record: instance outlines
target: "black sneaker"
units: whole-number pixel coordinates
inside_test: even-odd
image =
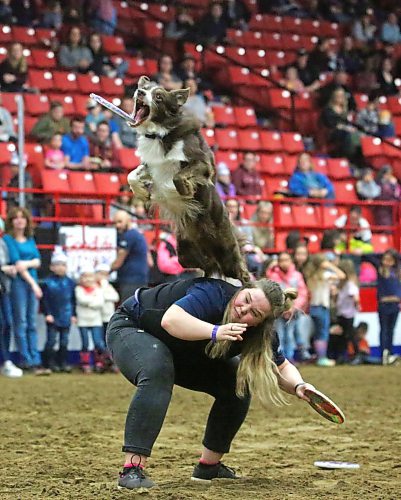
[[[125,488],[129,489],[146,488],[151,488],[155,486],[155,483],[148,478],[146,476],[143,470],[140,466],[136,465],[131,467],[125,467],[121,473],[118,482],[118,488],[120,489]]]
[[[195,481],[208,482],[212,480],[217,478],[222,479],[240,479],[240,477],[236,475],[233,469],[224,465],[224,464],[220,462],[214,465],[209,465],[198,463],[195,467],[192,475],[191,480]]]

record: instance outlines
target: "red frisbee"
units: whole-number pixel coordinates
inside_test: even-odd
[[[342,411],[338,406],[325,395],[317,390],[305,389],[304,393],[310,400],[309,405],[322,416],[327,419],[335,423],[340,424],[344,423],[345,419],[344,413]]]

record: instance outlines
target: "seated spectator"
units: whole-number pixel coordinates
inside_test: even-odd
[[[301,93],[305,91],[304,83],[300,80],[296,66],[291,66],[286,69],[284,79],[280,83],[290,91],[297,93]]]
[[[109,170],[117,161],[113,147],[110,131],[110,127],[107,121],[102,121],[97,126],[95,135],[90,137],[89,141],[90,155],[89,162],[92,168],[102,170],[107,169]]]
[[[348,122],[349,112],[346,94],[342,88],[339,88],[334,91],[328,104],[323,110],[321,117],[322,124],[328,129],[328,139],[331,144],[336,147],[336,153],[341,156],[345,156],[352,161],[360,151],[360,136],[357,130]]]
[[[188,37],[190,31],[194,25],[194,21],[192,17],[188,12],[186,6],[182,5],[178,5],[176,11],[175,17],[168,23],[165,29],[165,37],[169,39],[185,41]]]
[[[362,69],[362,60],[359,51],[355,47],[353,38],[350,36],[346,36],[343,40],[341,47],[338,54],[340,65],[345,72],[350,75],[354,75],[355,74]]]
[[[104,51],[101,38],[98,33],[92,33],[89,38],[88,46],[92,55],[92,62],[88,69],[91,72],[99,76],[103,75],[114,78],[115,77],[119,77],[124,78],[126,72],[128,68],[128,63],[124,60],[119,64],[114,64],[108,54]]]
[[[98,32],[107,35],[113,35],[117,25],[117,13],[112,1],[113,0],[91,0],[87,3],[89,3],[88,13],[88,17],[90,20],[90,24],[93,29]]]
[[[299,241],[298,244],[297,242],[293,251],[293,261],[295,266],[297,270],[303,274],[303,270],[309,258],[308,243],[305,241]]]
[[[224,6],[224,17],[226,20],[228,27],[247,31],[248,27],[248,23],[251,17],[251,14],[247,6],[243,0],[227,0]]]
[[[379,113],[379,95],[375,90],[369,94],[369,99],[367,104],[365,108],[361,109],[358,113],[356,119],[356,124],[363,128],[363,129],[367,134],[378,135]]]
[[[61,7],[61,1],[52,0],[48,1],[43,11],[41,25],[46,28],[54,29],[58,31],[62,27],[63,21],[63,11]]]
[[[200,43],[207,46],[222,42],[226,35],[226,31],[228,26],[226,17],[224,16],[223,7],[220,2],[214,1],[210,3],[208,11],[200,20],[196,25],[195,29],[194,38]]]
[[[361,210],[360,206],[352,206],[349,211],[349,215],[344,214],[334,221],[335,226],[340,229],[345,229],[345,231],[341,232],[341,242],[336,245],[336,251],[348,251],[353,254],[358,255],[372,252],[373,248],[371,243],[372,235],[369,222],[361,216]]]
[[[377,135],[383,139],[388,138],[395,137],[396,135],[395,126],[392,120],[392,115],[390,111],[385,109],[379,111],[378,131]]]
[[[89,137],[95,134],[97,127],[99,123],[105,120],[105,116],[104,111],[102,107],[98,102],[93,100],[94,99],[89,98],[87,102],[86,107],[88,113],[85,118],[85,134]]]
[[[254,153],[250,152],[244,153],[243,161],[237,169],[232,174],[232,180],[236,190],[237,196],[260,196],[262,192],[263,181],[256,169],[257,159]],[[249,200],[248,200],[249,203],[255,203]]]
[[[11,5],[13,13],[13,20],[15,24],[22,26],[34,26],[38,24],[38,4],[41,3],[34,0],[12,0]]]
[[[66,167],[73,169],[88,168],[90,167],[89,156],[89,145],[88,140],[84,134],[84,121],[81,117],[77,116],[71,120],[71,132],[67,134],[63,135],[61,149],[66,157]]]
[[[13,24],[13,13],[11,5],[10,7],[11,0],[4,0],[0,2],[0,24],[6,25],[10,25]]]
[[[178,261],[177,244],[176,236],[169,227],[165,226],[161,232],[159,238],[160,238],[156,249],[156,259],[154,259],[158,269],[163,276],[163,283],[175,281],[185,272],[185,270]]]
[[[61,150],[62,142],[62,134],[55,134],[51,139],[47,148],[45,152],[45,167],[57,170],[63,170],[66,166],[66,158],[63,151]]]
[[[382,60],[380,69],[377,76],[377,80],[379,87],[378,91],[381,95],[385,95],[387,96],[392,95],[396,95],[398,92],[398,88],[395,83],[395,77],[393,74],[393,64],[391,58],[386,58]]]
[[[353,94],[352,90],[349,85],[349,77],[347,73],[341,69],[335,72],[333,78],[332,82],[325,86],[321,88],[320,92],[319,101],[322,107],[326,106],[330,101],[332,97],[334,92],[338,89],[342,89],[344,92],[346,97],[348,110],[352,111],[356,111],[356,103]]]
[[[357,181],[356,185],[356,189],[358,196],[361,200],[366,200],[371,201],[379,197],[381,193],[381,187],[375,182],[372,169],[367,168],[362,171],[361,178]]]
[[[352,30],[352,34],[354,38],[360,47],[366,46],[368,44],[372,44],[375,39],[375,34],[377,29],[376,25],[372,21],[372,17],[369,12],[366,12],[361,18],[356,20],[353,25]]]
[[[397,44],[401,42],[401,36],[399,22],[397,16],[394,12],[390,12],[388,16],[387,21],[383,23],[381,30],[381,40],[388,43],[393,44]]]
[[[205,99],[202,93],[198,92],[198,87],[195,79],[189,79],[184,82],[184,88],[190,88],[190,95],[187,100],[183,107],[190,112],[199,120],[203,127],[207,127],[214,128],[214,118],[213,113],[211,109],[207,104]]]
[[[216,190],[220,197],[220,198],[231,197],[236,197],[236,192],[234,184],[231,181],[231,173],[226,163],[222,162],[219,162],[216,169],[216,180],[215,184]]]
[[[259,224],[252,226],[253,241],[256,246],[262,249],[267,249],[274,248],[274,228],[272,227],[273,219],[273,206],[271,202],[265,201],[259,201],[255,212],[251,218],[251,222]]]
[[[121,185],[119,189],[119,195],[116,199],[111,202],[110,209],[109,218],[114,220],[114,216],[117,212],[122,210],[132,215],[134,214],[135,210],[133,206],[133,200],[132,193],[130,188],[127,184],[125,185]]]
[[[119,134],[122,146],[129,148],[137,148],[137,134],[134,128],[128,125],[127,121],[118,115],[114,115],[114,120],[118,126]],[[132,114],[134,109],[134,102],[131,96],[127,96],[122,97],[120,106],[122,110],[129,114]]]
[[[210,84],[206,81],[203,78],[197,70],[196,72],[196,62],[192,54],[188,53],[183,55],[184,56],[181,62],[177,71],[177,75],[180,80],[184,81],[188,79],[195,79],[199,89],[203,91],[210,89]]]
[[[12,188],[19,188],[19,158],[17,153],[14,153],[11,158],[10,167],[11,177],[7,187]],[[19,206],[19,192],[7,192],[7,211]],[[25,188],[34,188],[32,177],[26,169],[27,164],[25,159],[24,162],[24,184]],[[32,211],[33,207],[34,197],[33,193],[25,193],[25,205],[28,210]]]
[[[110,132],[113,145],[114,149],[120,149],[122,146],[122,144],[119,133],[119,128],[118,124],[116,120],[117,115],[115,114],[110,110],[106,108],[105,107],[103,111],[104,117],[104,122],[105,120],[108,124],[110,128]]]
[[[81,29],[77,26],[72,26],[67,36],[67,43],[61,45],[58,56],[60,65],[66,70],[77,71],[81,73],[85,73],[88,72],[90,66],[93,62],[92,54],[89,48],[84,43],[82,38]]]
[[[12,139],[16,138],[13,121],[12,117],[10,113],[6,108],[2,106],[2,96],[0,91],[0,142],[8,142]]]
[[[285,240],[285,248],[291,252],[294,251],[297,246],[301,244],[305,244],[307,246],[309,242],[309,240],[306,236],[302,236],[301,232],[298,228],[293,230],[289,230]]]
[[[253,237],[252,228],[249,224],[249,220],[244,218],[241,216],[242,208],[239,201],[236,199],[226,199],[225,204],[229,217],[230,221],[237,227],[240,234],[242,237],[244,243],[239,245],[242,247],[246,244],[253,244]]]
[[[328,71],[331,71],[335,68],[330,68],[331,53],[330,38],[320,38],[313,51],[309,55],[309,66],[313,72],[319,74],[324,73]]]
[[[350,365],[354,366],[356,365],[367,364],[382,365],[382,357],[375,357],[371,356],[371,352],[370,347],[367,340],[368,323],[364,322],[360,322],[354,329],[354,342],[348,342],[348,355],[351,360]],[[387,364],[393,364],[397,359],[397,355],[392,355],[389,361],[392,361]]]
[[[363,65],[360,72],[355,75],[354,80],[355,89],[357,92],[369,94],[374,91],[376,91],[378,86],[377,82],[375,56],[368,56],[363,60]]]
[[[14,42],[7,48],[7,56],[0,64],[0,89],[4,92],[23,92],[26,84],[28,67],[27,61],[23,53],[23,46],[18,42]]]
[[[158,65],[158,72],[150,78],[157,83],[162,86],[167,90],[176,90],[182,88],[182,82],[173,70],[173,61],[170,55],[164,54],[159,58]]]
[[[59,134],[63,135],[70,132],[70,120],[64,116],[64,111],[62,103],[58,101],[52,101],[50,104],[50,111],[38,119],[33,128],[30,135],[34,138],[43,143],[48,143],[55,134]]]
[[[304,49],[300,49],[297,53],[297,57],[293,65],[297,70],[299,79],[301,80],[307,92],[312,92],[320,88],[321,84],[319,78],[319,74],[309,63],[309,56],[308,52]]]
[[[332,184],[326,175],[314,171],[311,156],[307,153],[301,153],[298,159],[297,165],[289,181],[289,190],[292,196],[330,199],[334,198],[334,189]]]
[[[392,167],[389,165],[384,165],[379,171],[377,178],[377,182],[381,189],[381,195],[376,199],[384,201],[395,201],[399,202],[401,199],[401,187],[396,177],[394,176]],[[392,207],[385,206],[375,207],[375,220],[377,225],[390,226],[394,225],[393,218],[393,212]]]

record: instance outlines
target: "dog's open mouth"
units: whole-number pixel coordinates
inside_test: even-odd
[[[138,126],[142,123],[149,117],[150,113],[150,107],[144,103],[141,99],[137,98],[136,101],[135,105],[134,118],[134,127]]]

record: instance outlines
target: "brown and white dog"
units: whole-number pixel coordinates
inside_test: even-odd
[[[168,91],[152,82],[143,75],[139,80],[134,96],[133,124],[138,135],[138,150],[142,164],[128,175],[128,182],[132,190],[138,198],[151,201],[159,206],[163,216],[174,221],[177,231],[178,253],[179,262],[185,267],[197,267],[203,269],[207,277],[215,273],[239,279],[243,282],[249,282],[249,274],[240,251],[234,228],[229,220],[228,215],[214,187],[215,173],[213,155],[200,133],[200,123],[192,116],[183,112],[182,108],[189,96],[189,89]]]

